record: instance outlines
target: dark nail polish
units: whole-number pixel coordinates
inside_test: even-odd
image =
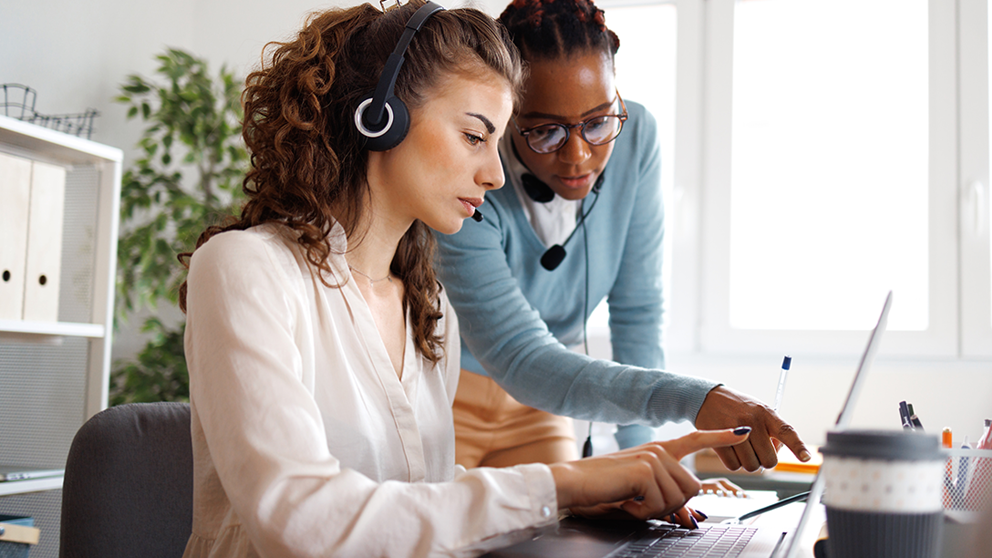
[[[632,499],[635,501],[637,501],[639,502],[644,500],[645,499],[643,495],[638,495],[640,496],[636,496]]]
[[[699,510],[694,510],[696,514],[701,515],[704,520],[708,519],[708,515],[703,512]]]
[[[742,436],[751,432],[752,428],[748,426],[741,426],[732,431],[734,432],[733,433],[738,436]]]
[[[696,519],[690,514],[690,516],[689,516],[692,523],[694,529],[698,529],[699,527],[699,525]]]

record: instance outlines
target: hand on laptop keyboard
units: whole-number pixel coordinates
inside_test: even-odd
[[[730,446],[746,439],[751,428],[744,427],[736,430],[697,431],[676,439],[663,442],[653,442],[618,452],[550,466],[556,485],[559,508],[569,508],[573,514],[586,516],[619,515],[639,519],[661,518],[680,510],[690,498],[698,494],[702,483],[678,462],[685,456],[705,448]],[[684,525],[689,526],[705,516],[695,516],[691,511],[682,510]]]

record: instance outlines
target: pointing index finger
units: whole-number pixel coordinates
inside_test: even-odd
[[[776,421],[771,424],[772,428],[769,429],[769,435],[773,438],[778,440],[787,446],[798,459],[803,462],[809,461],[812,458],[810,453],[796,431],[791,425],[776,417]]]
[[[745,426],[734,429],[714,430],[709,431],[698,430],[679,438],[662,443],[663,447],[674,457],[679,460],[690,454],[706,448],[714,448],[735,445],[746,441],[751,431],[750,427]]]

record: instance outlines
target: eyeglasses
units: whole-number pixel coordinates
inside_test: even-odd
[[[579,128],[581,137],[591,145],[597,146],[609,143],[616,139],[620,133],[628,115],[624,102],[617,90],[617,97],[621,106],[622,114],[597,116],[575,124],[548,123],[525,129],[521,129],[514,118],[514,125],[520,135],[524,137],[526,142],[530,149],[539,154],[548,154],[558,151],[569,141],[571,128]]]

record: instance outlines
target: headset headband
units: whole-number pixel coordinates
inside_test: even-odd
[[[377,128],[381,125],[385,110],[387,100],[393,97],[394,87],[400,70],[405,58],[405,52],[414,35],[418,32],[429,17],[438,11],[445,10],[441,5],[429,1],[418,9],[408,22],[394,50],[388,57],[379,81],[374,92],[371,103],[363,113],[361,119],[367,128]]]

